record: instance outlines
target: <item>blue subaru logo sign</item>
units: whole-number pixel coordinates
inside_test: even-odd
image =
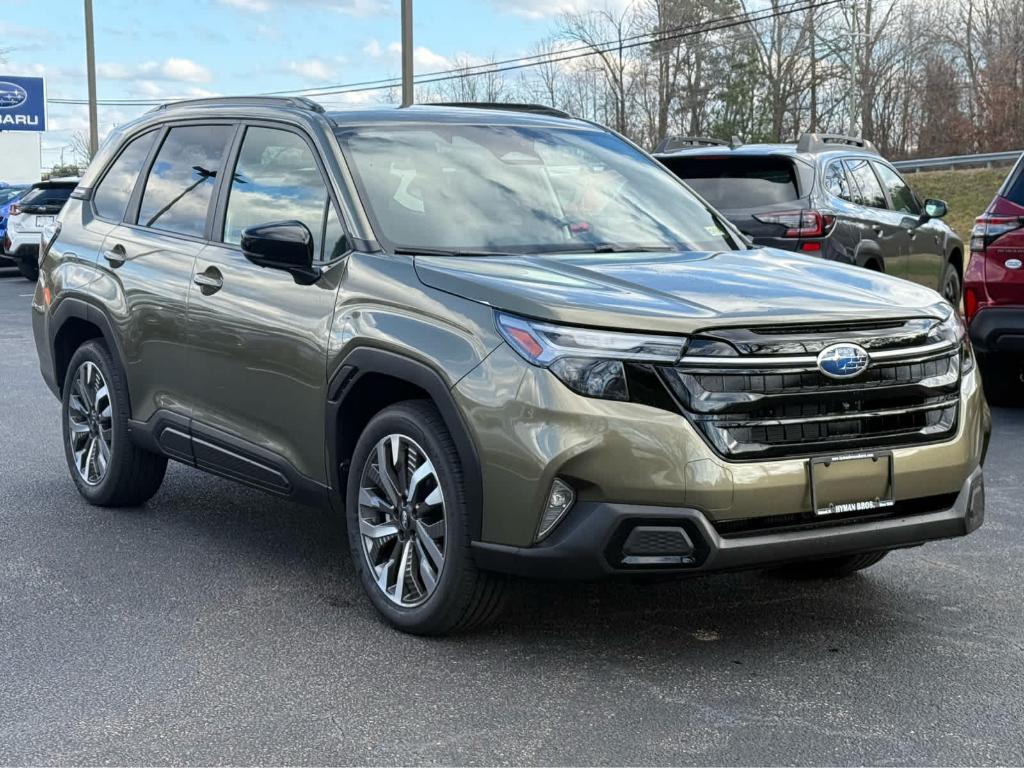
[[[26,131],[41,132],[46,130],[46,96],[44,79],[40,77],[29,77],[0,74],[0,132],[9,131]]]
[[[28,98],[28,93],[24,88],[17,84],[0,80],[0,109],[11,109],[22,105]]]
[[[847,379],[855,377],[862,373],[869,366],[870,358],[866,350],[857,344],[849,343],[837,343],[826,347],[819,354],[817,358],[817,367],[824,375],[834,379]]]

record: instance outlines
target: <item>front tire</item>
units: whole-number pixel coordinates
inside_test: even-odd
[[[63,386],[62,415],[65,455],[70,473],[81,495],[92,505],[115,507],[140,505],[153,496],[161,485],[166,469],[167,459],[133,445],[128,435],[129,401],[125,379],[104,345],[96,340],[84,343],[71,358]]]
[[[962,299],[962,283],[959,272],[952,262],[947,262],[944,269],[941,286],[941,294],[959,313]]]
[[[408,401],[384,409],[370,421],[356,444],[347,481],[346,512],[350,549],[355,570],[366,593],[382,617],[401,631],[422,635],[438,635],[475,628],[496,618],[503,606],[505,579],[477,569],[470,551],[469,514],[466,503],[463,477],[457,449],[438,411],[427,401]]]
[[[801,562],[787,565],[779,569],[779,573],[785,577],[801,579],[833,579],[846,577],[876,564],[888,554],[888,550]]]

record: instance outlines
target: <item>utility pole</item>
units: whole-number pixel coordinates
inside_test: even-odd
[[[402,45],[401,56],[402,78],[402,91],[401,106],[406,107],[412,105],[414,101],[414,86],[413,79],[414,75],[413,60],[413,19],[412,0],[401,0],[401,37]],[[87,4],[91,0],[86,0]]]
[[[98,128],[95,59],[92,0],[84,0],[88,90],[89,112],[89,143],[90,159],[98,152]]]
[[[850,28],[849,82],[849,124],[848,135],[856,136],[856,120],[859,103],[857,95],[857,30],[857,8],[855,0],[851,5]]]

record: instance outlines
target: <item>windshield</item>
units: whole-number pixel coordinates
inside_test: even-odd
[[[596,130],[585,130],[451,124],[359,127],[338,134],[378,237],[393,248],[477,252],[547,253],[586,250],[730,250],[739,247],[717,217],[654,162],[614,135]]]

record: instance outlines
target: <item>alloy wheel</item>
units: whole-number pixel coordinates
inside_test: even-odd
[[[67,416],[69,430],[68,437],[72,457],[79,475],[86,484],[92,486],[98,485],[105,477],[110,463],[112,451],[112,403],[108,386],[98,366],[90,361],[86,361],[77,369],[72,377]]]
[[[444,566],[446,545],[446,505],[437,472],[423,449],[413,439],[401,434],[389,434],[378,441],[365,462],[360,482],[358,506],[358,521],[365,559],[378,589],[390,600],[401,607],[410,608],[423,604],[435,591]]]

